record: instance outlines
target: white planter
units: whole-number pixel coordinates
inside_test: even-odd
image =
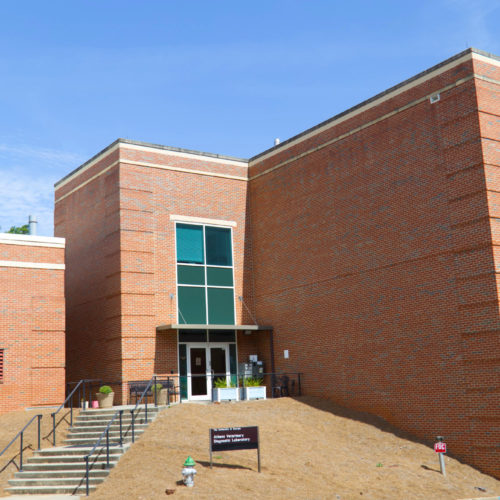
[[[234,387],[230,387],[228,388],[213,388],[212,393],[212,401],[216,402],[227,401],[239,401],[239,395],[238,388]]]
[[[242,399],[247,400],[266,399],[266,386],[251,386],[247,387],[241,387],[242,393]]]

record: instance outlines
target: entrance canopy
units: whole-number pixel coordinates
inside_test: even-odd
[[[193,324],[161,324],[156,327],[156,331],[175,330],[228,330],[251,331],[273,331],[273,326],[255,325],[235,325]]]

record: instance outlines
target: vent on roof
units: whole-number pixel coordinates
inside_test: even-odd
[[[437,94],[431,95],[430,98],[430,103],[433,104],[439,101],[440,99],[440,95],[438,92]]]

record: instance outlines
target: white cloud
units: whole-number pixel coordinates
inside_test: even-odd
[[[39,148],[18,143],[8,143],[4,140],[0,144],[0,231],[5,232],[13,225],[18,226],[27,224],[29,215],[37,216],[38,223],[38,234],[52,236],[53,230],[54,183],[76,167],[84,160],[76,154],[68,152],[45,148]]]
[[[25,145],[11,145],[3,143],[0,143],[0,158],[4,157],[22,159],[28,159],[42,161],[45,166],[52,166],[57,168],[63,165],[77,165],[83,162],[82,158],[78,155],[73,153],[42,148],[35,148]]]
[[[53,233],[53,182],[49,178],[40,177],[36,178],[31,175],[14,168],[11,170],[0,169],[0,230],[4,232],[14,225],[18,226],[28,223],[28,215],[35,215],[39,223],[38,228],[38,234],[51,236]]]

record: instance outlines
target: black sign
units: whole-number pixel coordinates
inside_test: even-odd
[[[260,473],[260,460],[259,437],[258,426],[253,426],[251,427],[237,427],[210,429],[210,462],[212,468],[212,452],[217,451],[229,451],[238,450],[257,449],[258,453],[258,467]]]
[[[210,429],[210,438],[212,451],[226,451],[233,450],[254,449],[258,449],[258,428],[254,426],[252,427],[238,427],[228,428]]]

